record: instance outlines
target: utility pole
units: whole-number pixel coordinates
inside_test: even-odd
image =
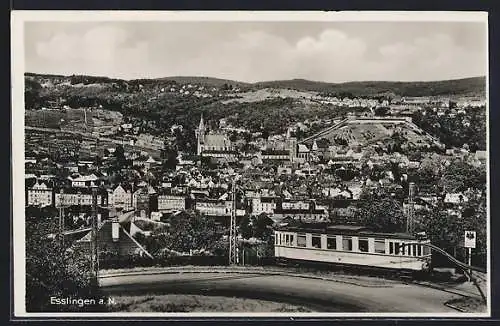
[[[468,261],[467,265],[470,266],[471,266],[471,262],[472,248],[470,247],[468,247]],[[469,274],[472,275],[472,269],[469,269]],[[468,277],[470,282],[471,280],[472,282],[472,278],[470,277]]]
[[[98,253],[98,248],[97,233],[98,229],[97,220],[97,188],[93,187],[92,190],[92,228],[91,235],[92,233],[91,246],[91,263],[93,275],[93,282],[97,287],[98,281],[99,260]]]
[[[408,209],[407,223],[406,228],[407,233],[413,234],[414,213],[414,209],[415,201],[414,203],[415,191],[415,183],[410,181],[409,186]]]
[[[229,247],[229,265],[233,265],[237,264],[237,243],[236,220],[236,179],[233,179],[232,186],[232,206],[230,224]]]
[[[62,247],[64,247],[64,218],[65,220],[64,213],[64,190],[60,188],[59,212],[59,240]]]

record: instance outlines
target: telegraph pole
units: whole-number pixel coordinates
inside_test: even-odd
[[[95,285],[97,286],[98,282],[99,258],[98,255],[98,248],[97,233],[98,229],[97,220],[97,188],[93,187],[92,190],[92,228],[91,235],[92,233],[91,246],[91,263],[93,275],[93,280]]]
[[[65,220],[64,213],[64,190],[60,188],[59,212],[59,240],[62,247],[64,247],[64,218]]]
[[[415,201],[414,203],[415,191],[415,183],[410,181],[409,186],[408,209],[407,223],[406,228],[407,233],[413,233],[414,213],[414,209]]]
[[[236,220],[236,179],[233,179],[232,186],[232,206],[230,224],[229,247],[229,265],[233,265],[237,264],[237,243]]]

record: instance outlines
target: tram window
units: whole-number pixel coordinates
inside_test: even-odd
[[[360,252],[367,252],[369,251],[368,240],[369,239],[359,239],[358,243],[358,247]]]
[[[289,245],[292,246],[293,246],[294,240],[294,235],[290,235],[290,240]]]
[[[374,243],[374,247],[375,253],[385,253],[385,239],[375,239]]]
[[[345,251],[352,251],[352,238],[350,237],[343,237],[342,242],[342,249]]]
[[[289,236],[287,233],[285,236],[285,245],[288,245],[289,243]]]
[[[336,237],[327,237],[327,249],[337,250],[336,249]]]
[[[394,251],[395,255],[399,255],[400,254],[400,250],[401,248],[399,243],[394,243]]]
[[[417,256],[422,256],[422,247],[423,246],[419,245],[417,247]]]
[[[321,248],[321,237],[319,236],[312,236],[312,247],[317,248]]]
[[[423,248],[423,255],[425,256],[430,254],[430,250],[429,247],[425,246]]]
[[[300,247],[306,247],[306,235],[298,235],[297,238],[297,246]]]
[[[389,245],[389,254],[393,254],[395,253],[394,246],[395,248],[394,243],[394,242],[390,242]]]
[[[413,256],[417,256],[417,246],[419,245],[415,244],[414,243],[412,250],[412,254]]]
[[[279,236],[275,235],[275,245],[278,245],[278,237]]]

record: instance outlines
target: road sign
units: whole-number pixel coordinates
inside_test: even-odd
[[[476,246],[476,232],[474,231],[465,231],[464,240],[464,247],[469,248],[475,248]]]

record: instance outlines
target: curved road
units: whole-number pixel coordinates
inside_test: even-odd
[[[257,299],[281,302],[307,307],[314,311],[323,312],[384,312],[457,313],[457,311],[444,305],[447,300],[460,297],[456,294],[426,287],[389,281],[377,285],[363,284],[356,285],[338,281],[303,278],[281,275],[276,275],[229,273],[168,273],[166,274],[150,274],[107,276],[100,279],[100,284],[103,291],[109,295],[182,294],[213,295]]]

